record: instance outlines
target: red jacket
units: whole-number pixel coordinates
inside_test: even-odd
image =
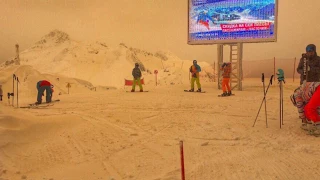
[[[45,86],[51,86],[51,83],[45,80],[42,80],[40,84],[40,87]]]

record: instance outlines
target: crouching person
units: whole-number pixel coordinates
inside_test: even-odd
[[[303,82],[303,83],[300,87],[295,90],[293,95],[290,96],[291,100],[298,110],[299,116],[302,120],[302,123],[301,128],[305,130],[309,130],[312,134],[319,134],[320,136],[320,117],[319,113],[320,103],[320,82]]]
[[[37,86],[38,94],[37,96],[37,100],[36,104],[41,104],[42,102],[42,96],[44,95],[44,91],[46,91],[46,103],[50,103],[52,100],[53,86],[49,81],[45,80],[42,80],[38,82],[36,88]]]

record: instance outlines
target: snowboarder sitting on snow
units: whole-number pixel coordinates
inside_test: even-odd
[[[320,104],[319,98],[320,100],[320,82],[306,82],[304,81],[302,85],[294,91],[294,94],[290,96],[292,103],[296,106],[298,110],[299,116],[302,120],[302,123],[301,128],[305,130],[310,130],[315,132],[316,133],[320,134],[320,116],[319,112]]]
[[[317,54],[316,50],[316,46],[313,44],[309,44],[306,48],[306,53],[302,54],[299,64],[297,68],[297,72],[300,74],[300,86],[305,80],[308,82],[320,82],[320,58]],[[306,57],[306,61],[305,63],[305,59]]]
[[[3,94],[2,85],[0,85],[0,101],[2,101]]]
[[[196,82],[198,90],[197,91],[197,92],[201,92],[201,86],[199,78],[199,72],[201,72],[201,67],[197,64],[197,60],[193,60],[193,64],[190,68],[189,70],[192,75],[191,82],[191,89],[188,91],[193,92],[194,92],[194,82]]]
[[[135,63],[135,67],[132,71],[133,81],[132,89],[131,92],[135,92],[135,88],[137,82],[138,86],[139,84],[140,92],[143,92],[143,89],[141,83],[141,78],[142,74],[140,69],[139,68],[139,64],[137,63]]]
[[[222,86],[223,94],[220,95],[223,96],[231,96],[232,93],[231,90],[229,83],[230,79],[231,69],[231,63],[229,62],[227,63],[223,63],[223,64],[220,69],[221,71],[222,69],[222,75],[223,79],[222,82]]]
[[[52,100],[53,86],[50,82],[45,80],[42,80],[38,82],[36,86],[38,91],[37,100],[36,104],[41,104],[42,102],[42,96],[44,95],[44,91],[46,91],[46,103],[50,103]]]

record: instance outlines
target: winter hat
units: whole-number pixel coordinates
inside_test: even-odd
[[[311,52],[312,51],[316,52],[316,46],[313,44],[309,44],[308,46],[307,44],[306,51],[307,52]]]

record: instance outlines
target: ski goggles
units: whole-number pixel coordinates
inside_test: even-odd
[[[312,46],[308,46],[306,49],[307,52],[311,52],[315,51],[314,47]]]

